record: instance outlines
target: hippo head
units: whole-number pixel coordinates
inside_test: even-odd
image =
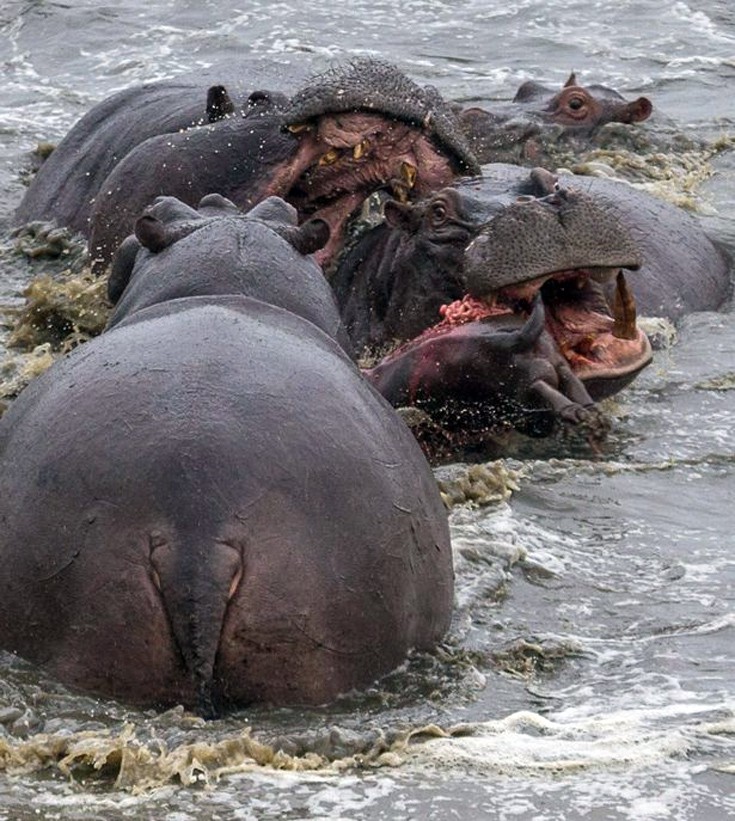
[[[545,120],[567,127],[592,129],[609,122],[616,122],[630,124],[644,121],[652,114],[653,106],[647,97],[640,97],[632,101],[627,101],[616,91],[603,85],[595,84],[585,87],[578,84],[575,73],[571,73],[567,81],[560,91],[554,94],[540,84],[530,81],[523,84],[516,93],[514,102],[532,107],[536,106]]]
[[[329,241],[329,226],[316,217],[298,225],[295,208],[276,196],[268,198],[244,214],[230,201],[217,193],[203,198],[195,210],[174,197],[160,197],[136,220],[134,233],[123,242],[114,257],[108,285],[108,295],[115,308],[108,322],[108,330],[145,307],[183,297],[196,296],[231,295],[252,297],[287,310],[311,321],[348,349],[349,344],[343,331],[332,293],[312,255]]]
[[[469,179],[440,191],[416,205],[385,203],[386,226],[373,231],[374,244],[354,250],[349,266],[362,259],[361,275],[373,268],[378,273],[352,283],[352,291],[368,299],[368,311],[361,311],[337,282],[345,319],[356,346],[379,349],[398,339],[401,344],[366,370],[368,377],[396,406],[417,405],[452,427],[455,442],[472,426],[483,436],[496,423],[508,423],[507,409],[513,405],[513,427],[528,431],[528,411],[540,396],[546,409],[575,421],[584,418],[577,412],[627,385],[652,358],[648,337],[636,327],[636,307],[623,272],[639,268],[642,258],[629,233],[603,204],[587,194],[562,186],[551,173],[537,168],[517,187],[494,191],[484,179]],[[548,425],[534,426],[539,435],[547,435]]]
[[[477,107],[470,107],[460,112],[458,116],[463,131],[480,163],[507,161],[531,165],[558,163],[557,152],[562,146],[582,148],[600,128],[610,123],[633,124],[643,122],[652,114],[653,106],[649,99],[643,96],[629,102],[615,90],[599,84],[585,86],[579,85],[573,72],[562,88],[557,91],[532,80],[524,82],[518,89],[511,103],[488,110]]]
[[[540,295],[546,308],[546,325],[560,351],[595,399],[602,399],[629,382],[652,359],[648,337],[636,326],[636,305],[623,271],[639,269],[643,261],[629,233],[602,202],[560,184],[555,176],[541,168],[530,173],[527,192],[484,224],[464,251],[462,281],[469,301],[478,307],[481,315],[528,312],[535,296]]]
[[[454,111],[434,87],[420,87],[390,63],[371,59],[358,59],[314,77],[282,107],[282,130],[298,141],[298,146],[286,162],[269,174],[267,182],[256,196],[279,195],[294,205],[301,216],[312,215],[327,220],[332,238],[318,255],[320,262],[328,267],[343,244],[346,221],[366,197],[377,190],[386,190],[403,201],[419,199],[463,174],[479,172],[479,165],[467,143]]]

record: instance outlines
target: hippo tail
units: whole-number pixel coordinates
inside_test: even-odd
[[[151,548],[151,562],[167,615],[174,640],[178,648],[189,685],[186,689],[193,693],[195,710],[205,718],[215,718],[219,713],[214,683],[214,669],[229,601],[242,576],[242,558],[239,550],[219,540],[209,547],[206,540],[197,540],[193,534],[180,545],[161,539]]]

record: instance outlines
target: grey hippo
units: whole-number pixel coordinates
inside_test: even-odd
[[[647,235],[656,201],[620,190],[611,203],[598,203],[597,190],[556,193],[548,176],[515,170],[507,180],[478,182],[478,164],[458,107],[445,102],[432,87],[419,87],[391,65],[371,60],[358,60],[311,78],[291,97],[276,87],[233,100],[223,85],[209,86],[206,111],[203,90],[182,96],[179,124],[198,114],[213,122],[147,138],[111,164],[91,203],[77,201],[99,270],[104,269],[144,208],[160,194],[173,195],[189,206],[210,190],[219,191],[244,209],[274,193],[292,202],[302,221],[316,216],[330,225],[330,241],[317,255],[337,295],[341,311],[357,355],[416,339],[438,321],[441,306],[475,296],[464,280],[464,251],[492,218],[493,248],[507,250],[505,287],[515,285],[500,301],[504,311],[484,311],[484,332],[461,347],[465,361],[486,362],[486,372],[452,376],[440,365],[432,381],[433,399],[405,390],[398,375],[416,372],[399,353],[365,372],[395,405],[411,396],[424,405],[445,404],[459,420],[477,419],[473,438],[485,436],[495,427],[511,426],[543,436],[557,417],[573,422],[589,416],[579,410],[625,386],[651,358],[646,338],[636,330],[630,292],[617,270],[640,267],[639,241],[647,245],[641,282],[651,282],[650,269],[666,258],[678,218],[671,208],[655,223],[654,242]],[[610,90],[586,91],[572,81],[549,101],[536,86],[520,92],[514,106],[541,123],[572,119],[584,91],[591,114],[585,127],[607,119],[641,120],[651,107],[646,99],[627,103]],[[530,300],[517,292],[530,278],[552,274],[561,287],[545,286],[531,328],[545,328],[532,347],[490,355],[487,348],[501,342],[500,328],[529,340],[521,324],[530,317]],[[620,282],[613,305],[615,336],[590,301],[583,306],[573,284],[602,279]],[[29,217],[28,200],[36,200],[34,215],[47,214],[56,186],[42,168],[18,214]],[[385,201],[386,223],[373,231],[362,232],[360,210],[369,195]],[[559,306],[574,294],[576,316],[585,316],[582,343],[569,341],[559,317],[572,315]],[[697,310],[699,293],[673,297],[688,285],[663,279],[659,291],[681,301],[684,310]],[[101,123],[117,122],[136,101],[135,94],[112,102]],[[136,140],[130,128],[119,140],[106,124],[100,139],[110,141],[121,155]],[[155,86],[141,94],[165,108],[170,89]],[[70,172],[71,188],[82,185],[67,152],[60,160]],[[446,342],[456,339],[445,328],[458,314],[450,309],[442,335]],[[547,219],[514,221],[514,213],[544,215]],[[90,140],[90,125],[79,123],[79,140]],[[569,230],[559,231],[569,213],[588,217],[571,221]],[[537,374],[535,350],[542,350],[543,380]],[[471,397],[472,414],[462,413],[465,393]],[[456,395],[460,403],[443,402],[448,391]],[[497,376],[511,366],[514,370],[507,381]],[[693,222],[689,227],[695,240],[701,232]],[[592,271],[581,280],[574,271]],[[528,253],[535,257],[529,273]]]
[[[417,203],[384,202],[384,221],[360,236],[342,257],[330,280],[356,353],[371,362],[364,372],[394,405],[422,408],[437,425],[432,435],[448,458],[456,457],[463,445],[481,442],[510,425],[538,437],[549,433],[557,419],[580,420],[580,410],[622,389],[651,359],[651,346],[636,324],[637,313],[677,320],[688,312],[720,309],[730,293],[731,259],[707,235],[693,216],[624,183],[502,165],[483,166],[483,177],[463,179]],[[496,332],[503,328],[509,337],[503,342]]]
[[[453,574],[447,519],[431,470],[408,428],[361,374],[340,344],[340,319],[330,290],[310,253],[327,240],[327,226],[318,219],[298,227],[293,207],[271,197],[245,217],[219,196],[207,197],[199,211],[164,198],[144,214],[117,267],[118,308],[107,331],[64,357],[28,387],[0,420],[0,646],[36,663],[72,687],[142,705],[184,704],[209,717],[233,705],[322,703],[367,684],[402,663],[410,648],[431,649],[446,632],[452,612]]]
[[[344,219],[368,192],[389,187],[412,201],[464,174],[478,172],[478,161],[538,161],[538,151],[531,150],[545,130],[587,134],[608,122],[639,122],[652,108],[646,97],[630,103],[606,86],[577,86],[574,76],[560,92],[553,93],[537,83],[524,83],[512,103],[487,110],[447,103],[432,86],[418,86],[390,63],[362,58],[309,77],[309,63],[298,59],[286,64],[256,59],[127,89],[98,104],[75,125],[38,172],[15,215],[15,223],[51,219],[89,237],[98,268],[106,266],[120,241],[129,233],[141,210],[158,195],[172,195],[193,206],[209,191],[218,191],[245,209],[267,195],[278,194],[293,203],[304,219],[318,211],[331,223],[333,247],[341,242]]]
[[[561,89],[553,89],[535,80],[528,80],[519,87],[511,102],[483,108],[473,106],[461,110],[458,115],[464,132],[476,157],[483,164],[504,161],[527,165],[543,165],[547,155],[563,146],[579,150],[592,145],[597,132],[610,123],[633,124],[644,122],[651,116],[653,105],[648,98],[642,96],[630,101],[612,88],[601,84],[581,85],[573,71]]]
[[[53,218],[88,235],[91,256],[97,270],[104,270],[121,241],[129,235],[138,216],[157,196],[169,194],[192,206],[210,192],[219,192],[244,210],[270,195],[281,196],[296,207],[302,220],[316,215],[330,223],[331,239],[320,258],[330,258],[343,241],[346,220],[364,198],[377,189],[393,189],[413,198],[420,197],[467,173],[477,173],[480,168],[466,142],[452,107],[431,86],[420,87],[389,63],[362,58],[312,77],[285,101],[282,94],[260,92],[233,116],[212,116],[213,122],[167,133],[158,133],[138,143],[128,127],[119,138],[114,128],[127,111],[130,122],[140,119],[133,97],[114,98],[96,114],[92,111],[68,136],[39,171],[15,216],[16,222]],[[92,143],[95,156],[105,144],[105,156],[91,181],[84,173],[87,162],[73,146]],[[139,94],[143,114],[164,105],[172,90],[167,86]],[[165,128],[192,118],[191,91],[184,95],[183,112],[170,114]],[[204,91],[199,102],[204,117]],[[146,121],[146,129],[157,128]]]

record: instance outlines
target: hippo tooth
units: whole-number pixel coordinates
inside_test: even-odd
[[[325,154],[319,159],[319,165],[322,166],[330,165],[336,162],[339,157],[339,153],[336,149],[332,148]]]
[[[624,274],[621,270],[617,275],[615,296],[613,308],[614,324],[612,335],[617,338],[624,339],[636,339],[638,335],[636,324],[636,306],[634,298],[627,286]]]
[[[303,132],[309,129],[308,124],[301,123],[303,124],[293,124],[287,126],[289,132],[296,134]]]
[[[353,158],[356,160],[360,160],[364,156],[367,151],[369,147],[369,142],[366,138],[353,147]]]
[[[418,170],[416,167],[407,162],[403,162],[401,165],[401,174],[405,182],[409,189],[413,188],[416,181]]]

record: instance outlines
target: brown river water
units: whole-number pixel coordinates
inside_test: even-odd
[[[208,724],[181,709],[159,714],[73,693],[17,658],[0,654],[0,821],[15,819],[523,819],[728,819],[735,815],[735,325],[730,309],[686,317],[643,375],[606,408],[614,425],[600,456],[572,437],[558,437],[478,469],[457,463],[436,472],[447,488],[470,485],[479,502],[455,505],[450,513],[457,578],[455,618],[449,636],[437,653],[417,656],[370,689],[319,709],[244,710]],[[524,0],[511,4],[487,0],[355,0],[348,4],[252,0],[121,0],[114,4],[77,0],[3,0],[0,9],[0,309],[18,306],[27,283],[60,266],[18,254],[6,223],[22,194],[29,153],[41,141],[56,142],[91,105],[120,88],[249,55],[322,67],[355,54],[382,57],[462,103],[508,101],[525,78],[561,84],[572,69],[585,81],[606,83],[630,97],[646,94],[657,112],[641,129],[675,130],[691,140],[691,148],[640,157],[633,152],[600,150],[587,156],[586,172],[618,175],[693,210],[713,236],[735,249],[735,13],[729,0],[695,2]],[[29,358],[0,346],[0,380],[18,379]]]

